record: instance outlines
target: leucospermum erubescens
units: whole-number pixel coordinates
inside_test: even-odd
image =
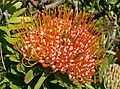
[[[69,77],[71,80],[83,83],[90,81],[91,77],[96,74],[95,69],[99,66],[100,62],[99,57],[104,51],[104,47],[100,44],[100,41],[101,33],[95,31],[95,22],[97,21],[91,20],[93,16],[89,17],[89,15],[85,13],[78,15],[73,14],[72,12],[68,12],[67,8],[63,10],[60,6],[58,9],[58,13],[56,13],[56,9],[52,11],[48,10],[47,10],[42,13],[37,13],[36,18],[31,22],[31,26],[26,26],[24,21],[22,21],[23,25],[26,28],[22,29],[19,29],[18,32],[21,33],[19,42],[16,43],[15,48],[17,48],[23,56],[22,62],[24,63],[24,59],[27,59],[29,65],[30,63],[30,59],[34,59],[36,62],[40,62],[41,63],[43,67],[51,67],[52,69],[54,73],[58,70],[60,70],[64,75],[64,73],[68,73]]]

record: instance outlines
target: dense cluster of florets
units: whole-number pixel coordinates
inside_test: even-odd
[[[99,65],[98,60],[95,60],[99,54],[104,51],[99,51],[100,47],[101,48],[99,44],[99,36],[95,34],[92,33],[94,33],[94,29],[92,27],[94,27],[94,25],[89,23],[89,22],[87,23],[91,26],[91,30],[83,26],[87,26],[86,25],[81,23],[78,18],[78,16],[74,17],[74,20],[70,19],[70,13],[68,13],[64,12],[64,16],[62,18],[61,15],[60,10],[59,13],[58,17],[54,17],[46,14],[46,15],[41,14],[43,19],[38,23],[40,23],[38,27],[34,28],[32,31],[30,27],[29,26],[26,30],[27,35],[21,35],[21,47],[22,48],[18,47],[23,56],[30,59],[31,58],[41,63],[43,67],[51,67],[54,73],[55,72],[58,70],[60,70],[63,74],[67,72],[71,80],[78,81],[83,83],[89,80],[95,73],[95,68]],[[86,23],[82,17],[81,20],[82,22]],[[40,20],[37,20],[37,24],[38,22]]]
[[[106,89],[120,89],[120,66],[117,64],[110,64],[110,66],[106,69],[104,73],[104,78],[103,76],[104,80],[104,84]]]

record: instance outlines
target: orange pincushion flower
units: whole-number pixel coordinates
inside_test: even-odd
[[[95,68],[96,68],[100,65],[99,60],[97,60],[95,58],[99,59],[98,58],[98,57],[104,50],[104,49],[99,42],[100,38],[100,34],[96,32],[94,28],[95,26],[95,21],[93,21],[89,20],[93,17],[89,18],[88,19],[88,14],[78,15],[74,16],[66,10],[63,11],[64,14],[62,16],[62,10],[60,6],[58,9],[58,16],[56,16],[56,10],[52,16],[50,11],[47,11],[41,14],[37,14],[37,18],[32,22],[32,26],[30,27],[25,27],[24,32],[25,30],[25,34],[21,34],[20,36],[21,38],[20,43],[21,41],[21,46],[20,48],[17,44],[19,43],[16,43],[16,48],[23,54],[24,58],[28,58],[28,62],[29,62],[31,58],[39,62],[44,66],[42,67],[48,67],[48,66],[52,68],[53,72],[55,72],[59,70],[64,74],[66,71],[70,77],[71,80],[73,80],[84,83],[94,75],[96,74],[95,72]],[[23,22],[25,25],[24,21]]]

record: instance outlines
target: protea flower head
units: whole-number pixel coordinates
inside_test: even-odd
[[[58,70],[62,72],[60,73],[68,73],[70,79],[76,81],[84,83],[90,80],[92,76],[96,74],[95,70],[99,65],[101,63],[99,59],[100,55],[104,52],[104,48],[101,44],[100,41],[101,33],[96,31],[95,28],[95,22],[97,21],[91,20],[93,16],[89,17],[89,14],[84,13],[80,15],[76,15],[66,9],[63,10],[60,6],[57,13],[56,9],[52,11],[48,10],[45,11],[41,13],[37,13],[36,18],[31,22],[31,26],[27,26],[25,22],[23,21],[22,20],[23,25],[25,28],[21,30],[19,28],[18,32],[21,32],[20,36],[21,40],[17,42],[15,46],[20,52],[23,56],[23,60],[26,59],[31,66],[30,59],[34,59],[36,62],[40,62],[41,63],[43,67],[51,67],[54,73]]]

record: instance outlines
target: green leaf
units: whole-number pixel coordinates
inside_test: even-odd
[[[12,18],[11,18],[6,22],[11,23],[21,23],[23,18],[24,18],[25,22],[31,22],[32,18],[30,17],[14,17]]]
[[[113,55],[117,55],[115,54],[117,53],[111,50],[109,50],[107,51],[106,52]]]
[[[22,14],[26,9],[27,8],[23,8],[15,12],[14,13],[12,17],[16,17]]]
[[[117,3],[118,0],[109,0],[110,5],[111,4],[113,4]]]
[[[10,88],[13,89],[23,89],[21,88],[20,87],[16,85],[11,82],[10,83]]]
[[[10,32],[12,30],[20,29],[24,28],[22,24],[8,24],[7,26]],[[32,25],[30,23],[26,23],[26,26],[29,27]]]
[[[7,41],[8,42],[13,45],[20,39],[18,38],[13,38],[9,36],[5,36],[7,37],[4,37]]]
[[[38,81],[34,88],[35,89],[40,89],[40,88],[47,77],[45,76],[41,76]]]
[[[85,82],[85,86],[89,89],[96,89],[94,88],[90,85],[86,83]]]
[[[59,85],[62,87],[67,87],[67,84],[62,81],[59,81]]]
[[[11,0],[8,0],[4,3],[6,3],[4,6],[3,10],[6,11],[4,10],[9,10],[9,8],[10,8],[16,3],[15,0],[9,1]]]
[[[27,85],[34,77],[33,72],[33,70],[29,70],[26,75],[25,78],[25,80],[24,80]]]
[[[0,84],[2,84],[6,82],[10,82],[9,79],[8,80],[5,76],[3,80],[3,81],[0,82]]]
[[[8,24],[7,27],[11,30],[15,30],[20,28],[21,26],[22,28],[22,24]]]
[[[22,2],[18,2],[14,4],[9,8],[8,7],[8,11],[11,15],[12,14],[18,9],[22,6]]]
[[[30,85],[28,85],[27,89],[32,89]]]
[[[22,6],[22,2],[18,2],[16,3],[12,6],[16,7],[16,9],[20,8]]]
[[[11,73],[17,75],[17,72],[15,70],[11,69]]]
[[[106,65],[108,65],[112,64],[115,60],[114,59],[114,55],[110,55],[108,60],[108,64]]]
[[[48,68],[46,68],[43,73],[41,77],[39,79],[34,88],[35,89],[40,89],[40,88],[45,80],[48,76],[49,75],[51,70]]]
[[[17,65],[17,71],[21,72],[21,73],[25,74],[25,67],[20,63],[18,64]]]
[[[0,88],[2,89],[6,89],[6,84],[5,83],[1,85]]]
[[[14,50],[10,47],[7,45],[6,46],[7,50],[11,52],[12,53],[16,52],[14,51],[16,50]]]
[[[59,81],[57,80],[54,80],[50,81],[51,83],[55,84]]]
[[[120,3],[119,3],[115,6],[117,6],[118,9],[120,7]]]
[[[86,86],[82,84],[78,83],[76,84],[78,89],[84,89]]]
[[[15,55],[11,55],[9,58],[10,60],[16,62],[20,62],[20,61]]]
[[[0,29],[5,32],[8,34],[6,35],[10,35],[9,30],[6,26],[0,26]]]

